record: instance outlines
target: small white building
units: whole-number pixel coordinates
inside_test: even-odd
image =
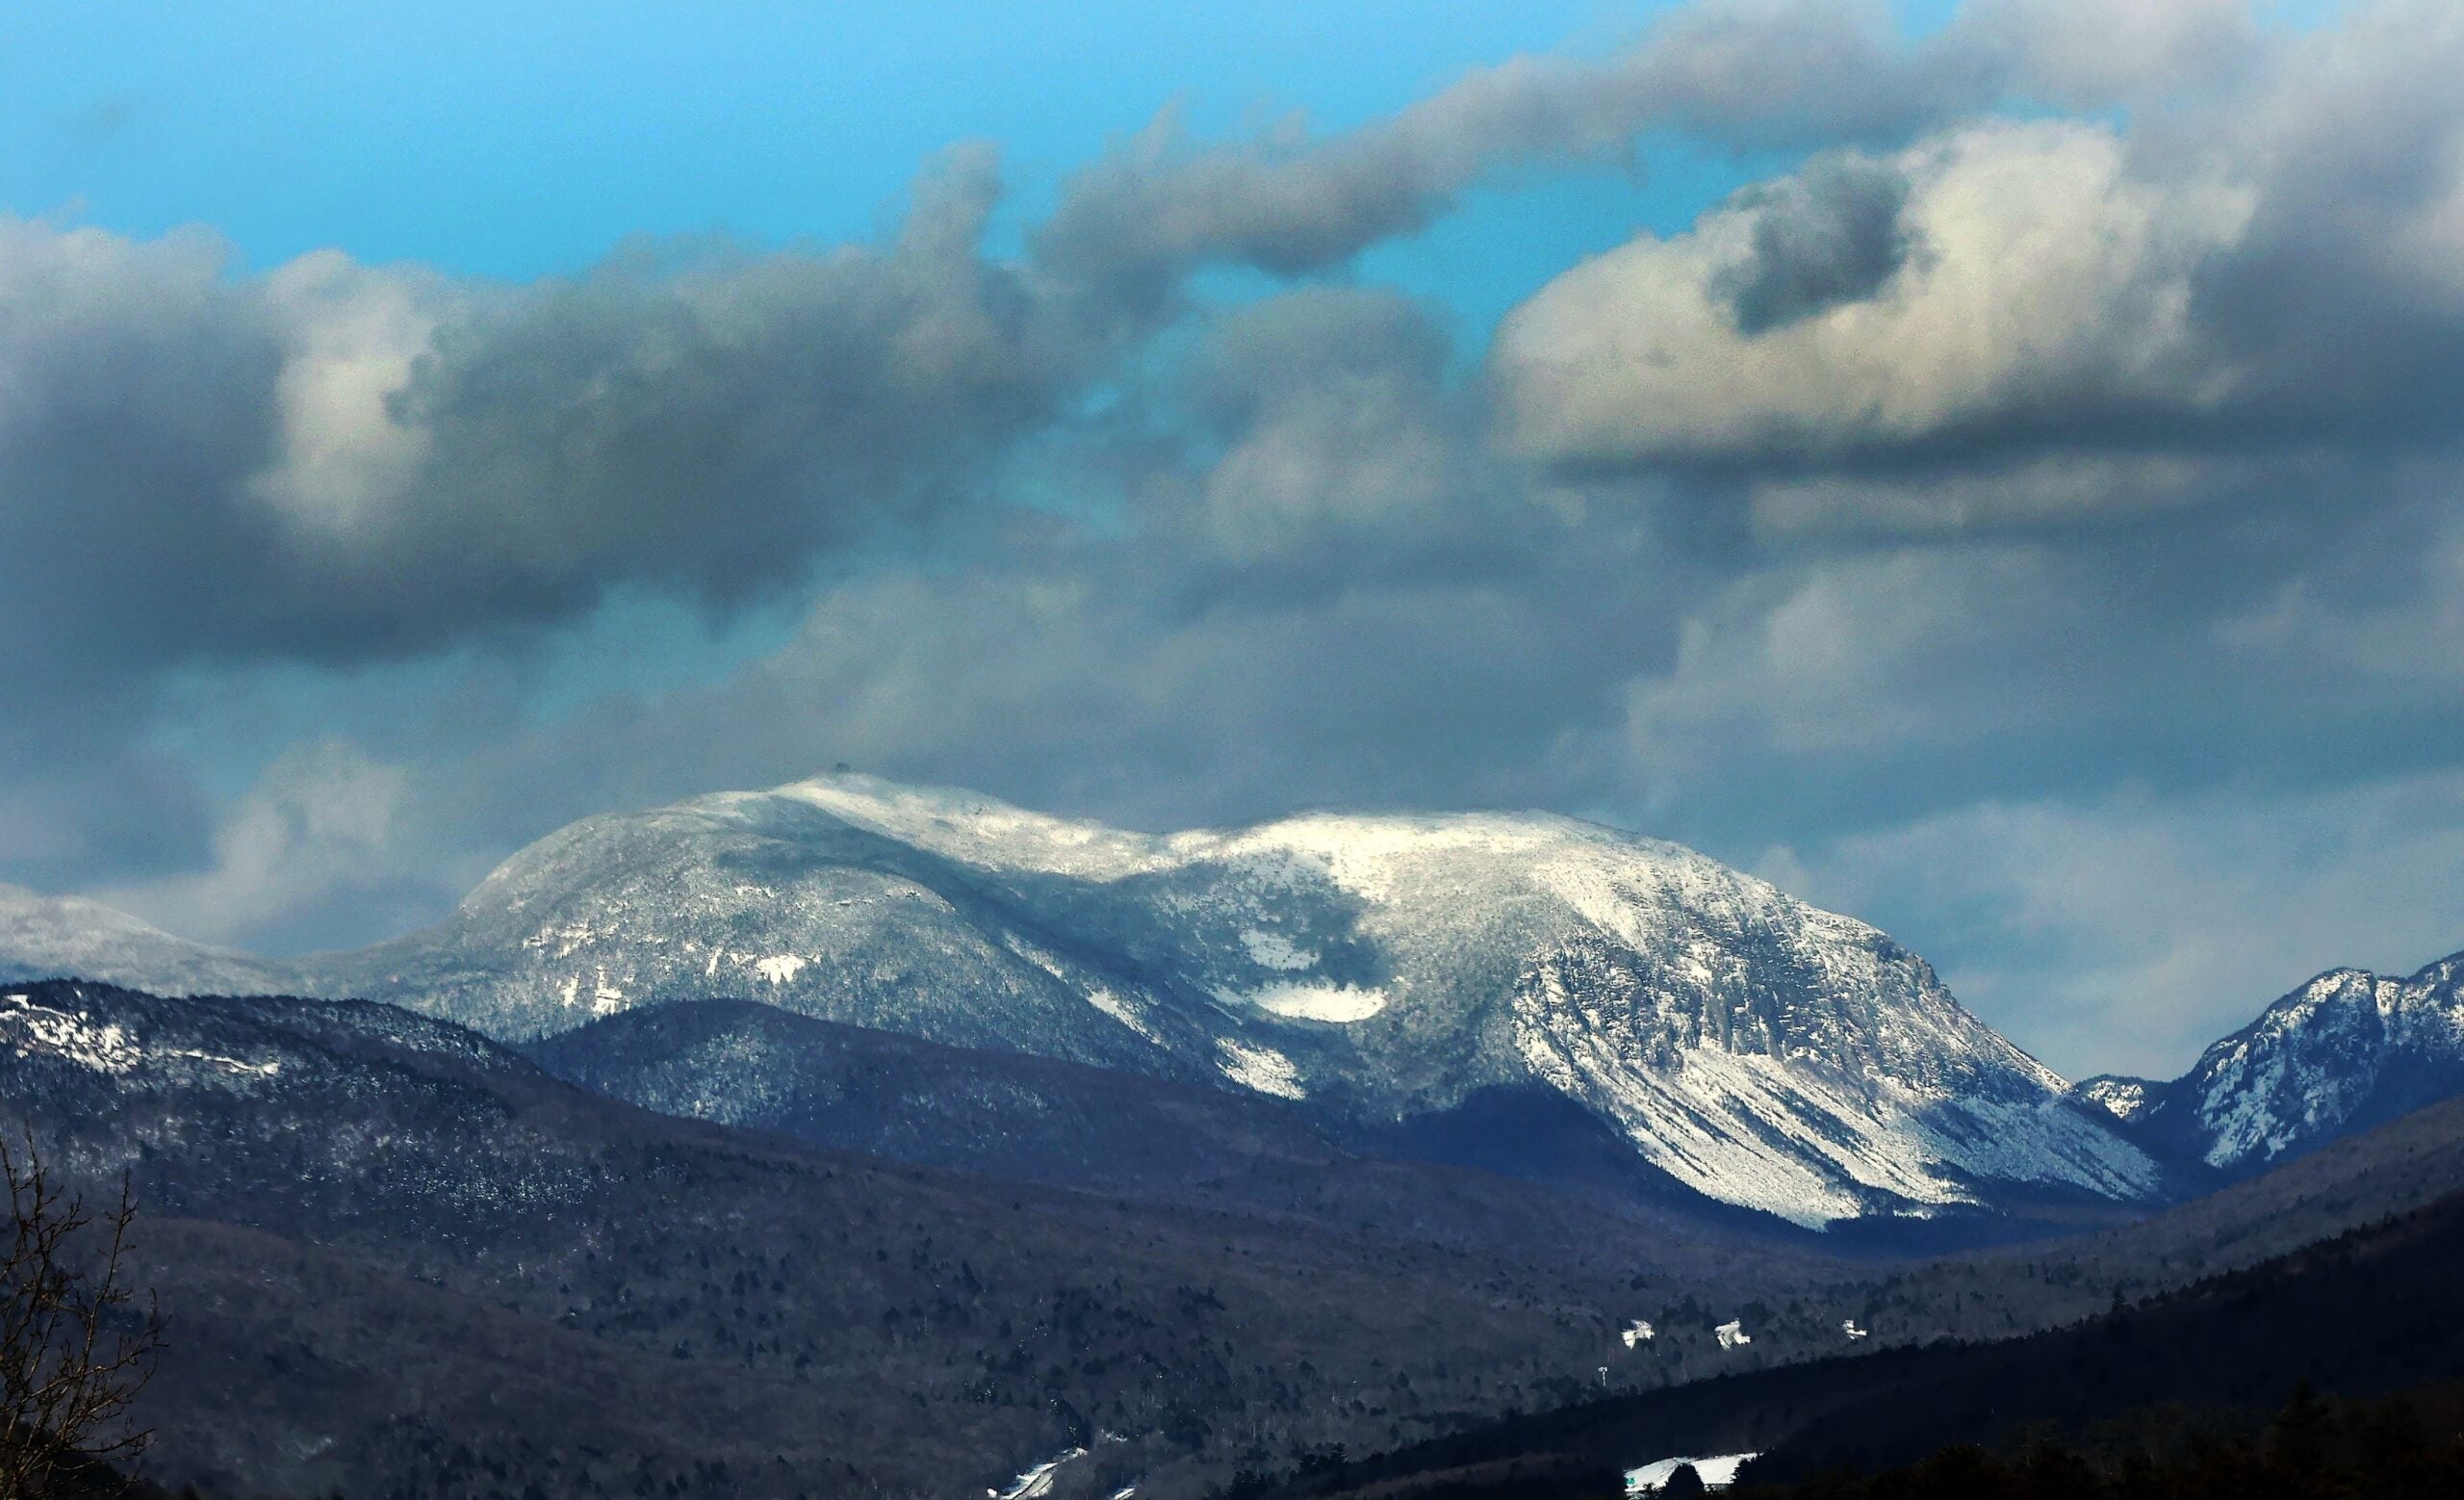
[[[1020,1474],[1008,1489],[987,1488],[988,1500],[1041,1500],[1053,1492],[1057,1472],[1065,1465],[1087,1455],[1088,1449],[1072,1447]]]
[[[1853,1318],[1843,1320],[1841,1325],[1842,1332],[1849,1341],[1861,1340],[1868,1336],[1869,1332],[1861,1328]]]
[[[1666,1458],[1625,1472],[1626,1492],[1630,1497],[1657,1492],[1662,1488],[1680,1466],[1691,1465],[1702,1480],[1707,1490],[1723,1490],[1732,1486],[1741,1464],[1758,1456],[1755,1452],[1714,1456]]]
[[[1630,1322],[1621,1332],[1620,1336],[1625,1347],[1630,1350],[1656,1338],[1656,1331],[1653,1325],[1645,1320],[1637,1319]]]
[[[1752,1343],[1752,1337],[1743,1331],[1740,1319],[1718,1325],[1714,1332],[1721,1348],[1729,1349]]]

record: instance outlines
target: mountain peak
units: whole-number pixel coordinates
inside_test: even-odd
[[[972,792],[842,773],[573,823],[508,859],[438,927],[359,952],[306,960],[280,977],[297,993],[387,998],[519,1043],[656,1001],[744,996],[815,1017],[962,1047],[1022,1053],[1276,1096],[1369,1129],[1442,1115],[1487,1092],[1545,1088],[1575,1101],[1679,1187],[1812,1226],[1837,1218],[1935,1216],[1996,1203],[2004,1187],[2138,1202],[2162,1188],[2162,1171],[2046,1069],[1960,1007],[1925,962],[1864,922],[1819,910],[1684,847],[1547,813],[1298,814],[1241,827],[1147,834],[1028,811]]]
[[[2159,1186],[2155,1165],[2068,1100],[2063,1081],[1960,1007],[1924,962],[1862,921],[1819,911],[1685,847],[1552,814],[1307,812],[1239,827],[1147,833],[1030,811],[975,792],[840,773],[575,824],[508,861],[444,927],[376,949],[316,976],[322,992],[377,994],[516,1039],[548,1035],[651,1001],[744,995],[809,1015],[965,1047],[1023,1052],[1268,1094],[1375,1125],[1450,1110],[1483,1090],[1545,1087],[1576,1100],[1626,1137],[1644,1160],[1689,1189],[1810,1224],[1872,1213],[1936,1215],[1989,1199],[1997,1180],[2133,1200]]]
[[[2162,1084],[2150,1079],[2121,1075],[2098,1074],[2080,1081],[2071,1088],[2074,1096],[2112,1114],[2125,1124],[2136,1122],[2144,1114]]]
[[[0,883],[0,980],[12,983],[69,976],[106,983],[123,983],[173,994],[230,993],[276,989],[274,969],[241,953],[197,943],[169,934],[130,914],[83,896],[43,894],[20,886]]]
[[[2464,1090],[2464,953],[2429,964],[2407,979],[2348,967],[2323,971],[2273,1002],[2251,1022],[2209,1047],[2187,1074],[2157,1089],[2140,1118],[2159,1142],[2227,1172],[2253,1170]]]

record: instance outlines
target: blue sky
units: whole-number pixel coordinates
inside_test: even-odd
[[[920,163],[960,140],[997,142],[1018,185],[1003,229],[1040,216],[1060,176],[1170,105],[1200,134],[1228,134],[1296,110],[1331,132],[1396,111],[1476,66],[1527,51],[1603,53],[1630,40],[1657,6],[1558,0],[1526,6],[1391,0],[1334,8],[1298,4],[755,4],[711,8],[635,3],[389,6],[106,4],[14,8],[0,29],[0,125],[10,142],[0,192],[12,213],[62,216],[148,237],[187,224],[212,225],[256,269],[331,246],[366,261],[414,260],[471,275],[522,279],[581,272],[629,237],[725,234],[766,245],[860,239],[880,231]],[[1641,183],[1616,174],[1487,197],[1423,244],[1388,247],[1374,272],[1495,316],[1573,257],[1622,242],[1637,224],[1675,228],[1751,173],[1746,164],[1669,139]]]
[[[996,142],[1014,187],[992,238],[1009,246],[1047,209],[1060,177],[1168,108],[1203,135],[1233,134],[1292,114],[1335,132],[1399,110],[1472,68],[1525,52],[1600,56],[1629,42],[1667,4],[1557,0],[1525,7],[1382,0],[1359,6],[935,3],[901,7],[814,3],[732,6],[717,19],[673,4],[398,7],[101,5],[22,9],[0,25],[0,189],[6,209],[151,236],[208,225],[252,269],[329,246],[369,262],[413,261],[476,276],[516,280],[579,273],[635,238],[716,235],[765,246],[866,239],[893,220],[918,165],[962,140]],[[1634,168],[1505,183],[1477,193],[1440,223],[1363,256],[1358,274],[1441,301],[1474,351],[1501,316],[1570,262],[1622,243],[1639,227],[1668,233],[1792,154],[1733,150],[1665,131],[1638,139]],[[1939,23],[1932,4],[1898,9],[1912,31]]]
[[[1882,11],[1844,0],[1373,5],[15,6],[0,23],[0,582],[30,628],[0,670],[0,881],[97,895],[192,936],[280,950],[368,941],[432,918],[499,858],[574,815],[788,778],[838,761],[1154,828],[1312,805],[1548,807],[1681,840],[1886,928],[1938,961],[1964,999],[2061,1068],[2167,1070],[2308,973],[2342,961],[2404,969],[2464,945],[2464,550],[2456,398],[2464,393],[2464,21],[2433,0],[2290,8],[2224,0],[1971,0]]]

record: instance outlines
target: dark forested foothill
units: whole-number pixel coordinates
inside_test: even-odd
[[[2267,1262],[2043,1333],[1985,1344],[1949,1340],[1706,1382],[1521,1417],[1323,1471],[1260,1482],[1258,1493],[1296,1496],[1583,1495],[1602,1474],[1674,1454],[1760,1453],[1740,1483],[1797,1486],[1821,1496],[1845,1474],[1909,1472],[1905,1483],[1946,1487],[1869,1492],[1964,1495],[1987,1452],[2002,1452],[2021,1486],[2047,1461],[2036,1450],[2083,1444],[2117,1462],[2131,1452],[2176,1454],[2180,1462],[2226,1463],[2194,1442],[2253,1429],[2297,1392],[2315,1390],[2356,1400],[2464,1379],[2464,1283],[2452,1272],[2464,1254],[2464,1194]],[[2310,1420],[2315,1398],[2304,1396],[2291,1407],[2294,1429]]]
[[[1792,1484],[1762,1484],[1748,1470],[1732,1493],[1739,1500],[2217,1500],[2243,1496],[2291,1500],[2349,1496],[2365,1500],[2445,1500],[2464,1492],[2464,1387],[2444,1384],[2367,1401],[2329,1401],[2302,1386],[2272,1418],[2257,1426],[2247,1413],[2164,1408],[2130,1413],[2068,1442],[2046,1436],[1996,1446],[1960,1445],[1944,1448],[1909,1466],[1869,1473],[1847,1469],[1824,1471]]]
[[[1299,1212],[1245,1214],[913,1166],[651,1113],[568,1086],[475,1033],[378,1004],[262,998],[172,999],[93,985],[40,982],[9,992],[44,1026],[42,1045],[0,1051],[0,1095],[58,1160],[103,1178],[128,1168],[146,1213],[136,1264],[170,1320],[170,1338],[141,1415],[159,1433],[147,1472],[211,1493],[381,1496],[709,1495],[970,1492],[1109,1432],[1069,1482],[1118,1472],[1115,1487],[1176,1469],[1206,1477],[1333,1442],[1390,1444],[1579,1394],[1639,1274],[1686,1256],[1695,1295],[1784,1263],[1737,1247],[1622,1242],[1634,1228],[1500,1178],[1400,1164],[1372,1179],[1319,1182]],[[1508,1255],[1477,1225],[1528,1224],[1540,1212],[1581,1231]]]
[[[679,1119],[577,1088],[473,1031],[376,1003],[162,996],[62,981],[11,990],[25,1046],[0,1050],[0,1093],[56,1159],[96,1183],[128,1172],[146,1211],[138,1262],[171,1327],[141,1416],[161,1435],[143,1472],[209,1494],[395,1496],[932,1494],[993,1487],[1082,1447],[1054,1483],[1053,1500],[1141,1494],[1610,1494],[1626,1466],[1682,1454],[1765,1453],[1760,1481],[1794,1483],[1839,1464],[1885,1469],[2047,1420],[2068,1435],[2154,1401],[2264,1413],[2305,1373],[2341,1397],[2457,1376],[2456,1188],[2464,1182],[2464,1103],[2451,1101],[2143,1222],[2079,1238],[1921,1262],[1811,1255],[1692,1218],[1616,1213],[1492,1171],[1352,1156],[1270,1101],[1208,1099],[1166,1079],[1090,1087],[1083,1068],[870,1038],[746,1007],[670,1007],[603,1029],[580,1081],[649,1080],[643,1100],[683,1114],[721,1081],[702,1062],[757,1039],[793,1054],[736,1125]],[[1048,1104],[1003,1130],[973,1095]],[[1225,1169],[1171,1177],[1162,1159],[1181,1151]],[[1074,1142],[1110,1123],[1139,1141]]]

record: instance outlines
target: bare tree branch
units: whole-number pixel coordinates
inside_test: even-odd
[[[162,1320],[150,1295],[141,1299],[131,1282],[131,1230],[138,1210],[132,1185],[123,1173],[116,1204],[97,1216],[81,1195],[61,1186],[28,1134],[16,1144],[0,1135],[0,1168],[13,1222],[0,1243],[0,1500],[47,1500],[103,1469],[118,1467],[141,1454],[153,1435],[133,1422],[130,1408],[151,1374],[162,1340]]]

